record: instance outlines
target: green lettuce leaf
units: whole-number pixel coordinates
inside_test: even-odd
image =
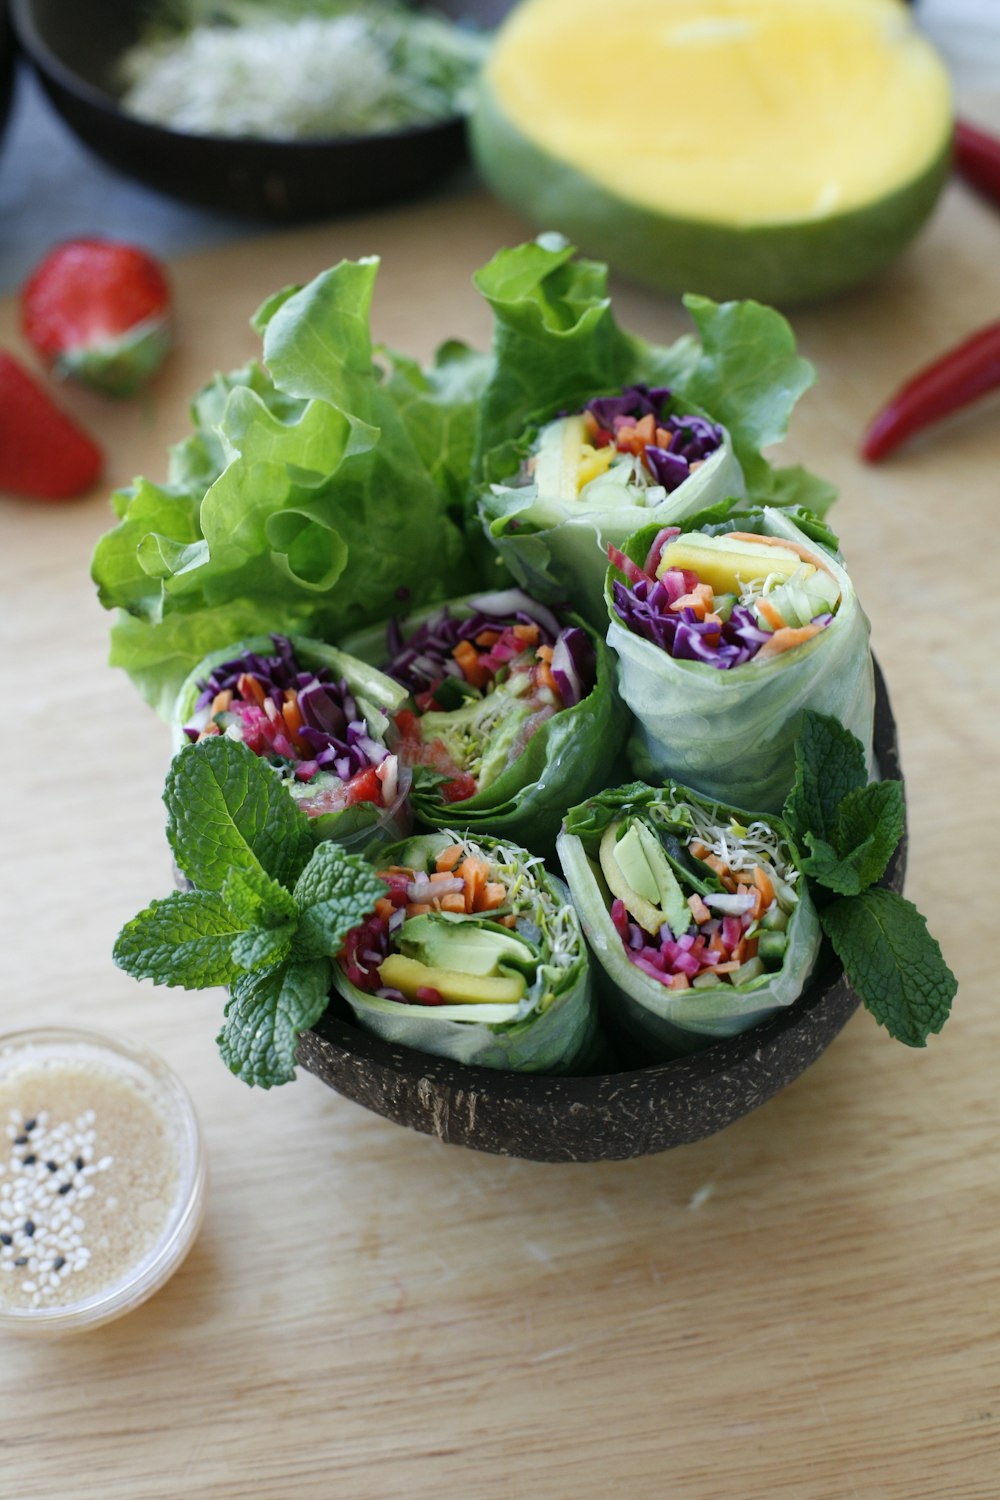
[[[304,287],[273,297],[258,317],[266,369],[254,364],[212,382],[194,402],[195,434],[173,450],[168,485],[139,481],[115,500],[120,522],[97,545],[92,569],[102,604],[120,611],[112,635],[112,662],[127,669],[145,698],[167,715],[184,678],[209,650],[259,630],[298,631],[328,638],[388,614],[403,594],[418,604],[454,591],[455,577],[466,578],[473,563],[461,526],[463,471],[470,461],[481,365],[471,354],[444,353],[419,402],[401,388],[402,378],[386,380],[371,341],[369,311],[378,262],[343,262]],[[449,455],[428,463],[438,436],[447,429],[453,442]]]

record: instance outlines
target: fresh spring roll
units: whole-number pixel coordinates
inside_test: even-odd
[[[678,522],[725,498],[745,494],[743,475],[724,427],[672,398],[669,388],[636,384],[616,395],[595,397],[580,412],[559,417],[526,436],[518,446],[522,467],[504,483],[491,485],[481,498],[480,515],[505,564],[523,588],[546,600],[570,598],[585,618],[603,632],[606,622],[603,595],[608,543],[620,547],[635,530],[650,521],[662,526]]]
[[[515,845],[484,837],[444,831],[414,837],[368,858],[376,864],[387,890],[370,918],[349,933],[334,970],[334,983],[361,1026],[383,1038],[463,1063],[510,1071],[568,1073],[591,1065],[597,1043],[597,1023],[588,958],[578,918],[563,882],[547,872],[540,858]]]
[[[868,624],[846,570],[836,554],[806,534],[785,511],[752,506],[719,524],[688,532],[648,527],[633,536],[608,569],[609,644],[617,654],[620,692],[638,722],[629,746],[634,771],[649,782],[674,777],[708,795],[766,811],[779,811],[794,779],[794,742],[806,708],[838,718],[864,745],[871,774],[874,688]]]
[[[408,833],[412,822],[409,802],[410,774],[395,751],[396,732],[391,717],[406,700],[405,690],[361,660],[313,639],[275,635],[251,638],[210,654],[191,674],[179,693],[174,718],[175,747],[218,733],[240,741],[269,764],[310,819],[313,836],[359,849],[376,836],[388,842]]]
[[[656,790],[639,783],[606,792],[569,811],[557,848],[590,947],[607,975],[610,1007],[619,1028],[652,1060],[694,1050],[716,1039],[738,1034],[797,999],[808,979],[820,948],[820,925],[783,825],[777,818],[744,813],[671,782]]]
[[[555,612],[516,589],[471,596],[353,636],[345,643],[352,652],[375,663],[412,694],[413,707],[396,714],[400,758],[414,770],[412,801],[418,819],[439,828],[460,820],[463,827],[527,843],[542,852],[552,848],[567,804],[605,785],[612,776],[627,733],[628,719],[615,689],[613,659],[599,636],[574,615]]]

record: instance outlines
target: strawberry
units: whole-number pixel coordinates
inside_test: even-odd
[[[99,477],[103,466],[103,453],[83,430],[53,402],[45,389],[12,357],[0,349],[0,491],[42,499],[65,499],[89,490]]]
[[[156,372],[170,344],[170,291],[164,272],[156,261],[140,248],[108,240],[82,239],[58,245],[45,257],[21,290],[22,326],[26,337],[58,374],[72,377],[106,394],[121,396],[132,394]]]

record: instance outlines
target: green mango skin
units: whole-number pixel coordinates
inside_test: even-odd
[[[658,213],[617,196],[576,168],[545,153],[509,119],[484,73],[470,121],[470,141],[474,159],[488,185],[505,201],[543,228],[558,230],[579,245],[585,253],[605,259],[617,269],[658,290],[679,293],[695,290],[716,300],[751,298],[783,307],[818,300],[849,289],[884,269],[914,237],[932,212],[951,169],[952,121],[943,122],[942,143],[936,156],[916,177],[869,206],[830,217],[791,224],[733,227]]]

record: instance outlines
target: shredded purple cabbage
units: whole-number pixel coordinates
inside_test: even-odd
[[[261,743],[260,753],[279,753],[287,759],[300,762],[297,772],[299,779],[308,780],[320,769],[332,770],[343,782],[385,760],[389,751],[373,737],[345,680],[335,679],[329,668],[301,671],[290,641],[285,636],[271,635],[275,650],[273,657],[250,651],[217,666],[203,683],[199,683],[200,693],[195,705],[195,715],[209,706],[217,694],[226,690],[238,691],[239,679],[245,674],[254,678],[279,709],[287,690],[295,690],[304,725],[297,733],[314,753],[307,759],[299,755],[287,736],[271,733],[267,714],[254,703],[233,709],[243,721],[244,737],[252,748]],[[189,739],[195,740],[204,726],[193,721],[184,727]]]
[[[638,419],[650,413],[659,421],[659,414],[672,392],[666,387],[650,387],[642,382],[624,388],[620,395],[594,398],[582,409],[592,413],[599,426],[609,432],[613,431],[616,418],[634,416]]]
[[[644,578],[630,587],[616,579],[613,583],[614,608],[621,621],[635,633],[664,650],[675,659],[700,661],[723,671],[742,665],[751,660],[770,637],[770,633],[761,629],[750,609],[737,604],[733,607],[729,620],[720,625],[700,620],[689,606],[676,611],[671,606],[679,595],[663,581],[658,580],[651,586]]]
[[[586,632],[578,627],[562,628],[553,612],[517,588],[479,596],[469,601],[474,613],[462,619],[452,615],[446,604],[404,639],[398,620],[392,618],[387,627],[387,647],[389,659],[382,669],[413,693],[429,692],[447,676],[462,678],[463,674],[452,653],[461,640],[473,640],[485,630],[502,631],[518,624],[538,624],[539,644],[553,647],[552,671],[559,687],[564,707],[572,707],[591,692],[596,674],[596,656]]]

